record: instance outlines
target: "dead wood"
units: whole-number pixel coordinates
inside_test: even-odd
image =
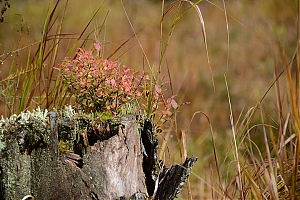
[[[173,199],[181,190],[193,165],[197,159],[193,157],[188,159],[181,165],[174,165],[167,169],[163,169],[157,159],[158,142],[154,133],[154,126],[149,119],[141,120],[137,115],[130,115],[105,121],[96,121],[85,115],[66,115],[62,112],[48,112],[46,121],[32,116],[24,121],[21,117],[0,122],[0,200],[14,200],[32,196],[36,199],[41,200],[78,199],[82,200],[107,199],[147,199],[151,197],[155,199]]]

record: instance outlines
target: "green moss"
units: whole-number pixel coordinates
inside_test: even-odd
[[[67,152],[71,152],[72,151],[71,146],[68,141],[62,141],[62,139],[59,143],[59,148],[60,152],[64,153]]]

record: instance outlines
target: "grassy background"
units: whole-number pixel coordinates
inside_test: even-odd
[[[228,20],[227,24],[224,12],[224,6],[221,0],[215,0],[210,2],[204,1],[199,4],[205,24],[210,62],[208,66],[201,26],[198,15],[194,9],[190,9],[176,25],[163,61],[163,73],[167,75],[167,65],[170,70],[172,80],[173,90],[178,94],[177,99],[179,103],[191,102],[191,104],[183,106],[177,117],[177,132],[184,131],[187,138],[187,148],[188,155],[196,155],[199,159],[193,170],[190,180],[190,187],[186,188],[179,198],[184,199],[190,198],[197,199],[222,197],[224,193],[224,188],[228,187],[232,197],[238,197],[234,184],[236,172],[236,165],[234,161],[232,128],[229,120],[230,113],[225,79],[226,75],[234,118],[237,130],[248,110],[256,105],[275,79],[274,70],[282,71],[284,67],[282,56],[281,45],[287,61],[291,62],[297,46],[297,0],[273,0],[267,1],[235,0],[225,1]],[[100,41],[104,46],[103,56],[107,57],[120,45],[134,34],[131,23],[137,35],[151,66],[157,67],[159,63],[160,41],[161,2],[129,0],[123,0],[124,8],[119,0],[102,1],[91,0],[83,2],[79,1],[70,1],[67,6],[62,32],[71,34],[65,35],[62,39],[57,57],[57,65],[64,58],[75,41],[96,11],[101,6],[100,10],[84,35],[95,30],[89,37],[87,48],[95,41]],[[28,0],[22,1],[10,0],[11,7],[5,14],[4,23],[0,23],[0,80],[7,76],[12,66],[16,68],[26,66],[29,51],[31,60],[37,49],[36,42],[40,40],[47,11],[47,1]],[[112,58],[119,58],[123,64],[132,66],[136,69],[147,69],[146,59],[137,39],[134,37],[115,54]],[[170,151],[165,150],[164,158],[167,164],[181,162],[181,158],[176,136],[176,130],[172,129],[169,133],[167,128],[159,137],[161,141],[166,140]],[[264,114],[270,117],[270,124],[276,126],[278,121],[278,108],[275,88],[272,88],[263,100],[261,109]],[[253,140],[260,148],[264,157],[265,144],[263,140],[263,130],[260,126],[248,132]],[[162,37],[163,41],[167,38],[177,9],[173,9],[164,16]],[[281,93],[281,99],[285,114],[289,111],[288,106],[286,79],[280,77]],[[54,35],[63,13],[63,6],[59,4],[58,11],[54,14],[57,18],[49,35]],[[198,112],[201,111],[207,115],[213,129],[216,152],[220,166],[216,168],[210,125],[206,117]],[[239,145],[241,163],[246,163],[247,158],[247,146]],[[262,123],[259,111],[254,116],[249,126]],[[0,102],[0,115],[6,115],[4,103]],[[31,44],[32,46],[13,53],[9,52]],[[188,8],[189,4],[184,4],[181,10]],[[218,181],[218,168],[222,177]],[[4,85],[2,90],[6,89],[10,85]],[[212,70],[213,83],[209,66]],[[166,2],[166,8],[171,4]],[[130,24],[126,16],[127,12]]]

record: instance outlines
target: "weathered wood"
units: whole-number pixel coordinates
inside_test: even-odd
[[[157,192],[155,198],[155,200],[164,199],[168,200],[169,199],[174,199],[178,193],[179,194],[182,191],[184,184],[189,176],[191,171],[192,166],[194,165],[197,160],[198,159],[192,156],[191,158],[187,158],[184,163],[176,165],[172,165],[170,168],[166,168],[160,173],[159,178],[159,183]]]
[[[150,120],[137,120],[137,115],[130,115],[119,118],[114,118],[105,122],[96,122],[91,118],[85,115],[75,114],[66,111],[62,112],[41,112],[36,116],[31,114],[13,117],[9,120],[0,120],[0,200],[10,200],[21,199],[30,194],[37,200],[62,199],[66,200],[71,199],[85,200],[96,199],[146,199],[150,197],[157,199],[172,199],[179,193],[189,174],[189,171],[196,160],[193,158],[187,161],[183,168],[178,169],[177,166],[171,166],[168,171],[162,170],[157,159],[158,142],[154,134],[154,126]],[[172,195],[162,192],[167,184],[174,184],[174,189]]]

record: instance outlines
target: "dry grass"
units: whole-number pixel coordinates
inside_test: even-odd
[[[297,187],[297,165],[299,150],[296,140],[299,136],[298,124],[299,78],[299,65],[293,57],[297,48],[297,1],[278,1],[226,1],[227,21],[224,12],[224,5],[222,0],[211,1],[203,1],[199,5],[205,24],[210,64],[208,65],[201,25],[199,21],[199,14],[192,8],[177,22],[162,62],[162,73],[166,74],[169,67],[173,87],[180,103],[188,101],[192,104],[183,107],[177,117],[177,129],[165,129],[160,137],[160,141],[167,141],[167,145],[161,153],[163,159],[168,163],[180,162],[183,158],[178,147],[185,149],[188,155],[195,154],[199,159],[190,178],[190,187],[180,194],[179,199],[234,199],[239,198],[252,199],[277,198],[284,191],[291,191],[286,198],[292,198]],[[45,68],[57,65],[68,53],[100,5],[101,9],[80,39],[77,46],[86,41],[87,48],[96,40],[102,42],[104,47],[103,57],[108,57],[122,44],[122,48],[111,58],[118,58],[125,64],[138,69],[147,69],[146,55],[151,67],[159,67],[161,42],[167,39],[176,15],[176,9],[171,9],[164,18],[161,28],[161,3],[153,3],[146,1],[123,1],[124,8],[119,0],[102,2],[90,0],[83,5],[75,1],[68,2],[61,33],[59,48],[56,53],[48,57]],[[4,79],[12,68],[24,68],[34,57],[40,40],[47,9],[46,3],[36,0],[20,2],[11,0],[11,7],[5,14],[5,23],[0,23],[0,64],[0,79]],[[53,27],[48,34],[49,37],[56,35],[62,19],[64,7],[60,5],[53,19]],[[187,142],[178,145],[176,137],[181,131]],[[282,71],[291,63],[293,67],[286,72],[277,79]],[[1,104],[0,115],[5,115],[4,104]],[[180,11],[187,9],[191,5],[184,3]],[[46,72],[44,79],[49,82],[50,73]],[[276,186],[279,181],[283,182],[287,187]],[[211,78],[210,66],[213,74],[214,83]],[[226,75],[228,91],[226,85],[224,75]],[[165,2],[167,9],[170,3]],[[54,42],[48,45],[55,47]],[[137,37],[132,37],[135,31]],[[24,81],[24,77],[18,81]]]

